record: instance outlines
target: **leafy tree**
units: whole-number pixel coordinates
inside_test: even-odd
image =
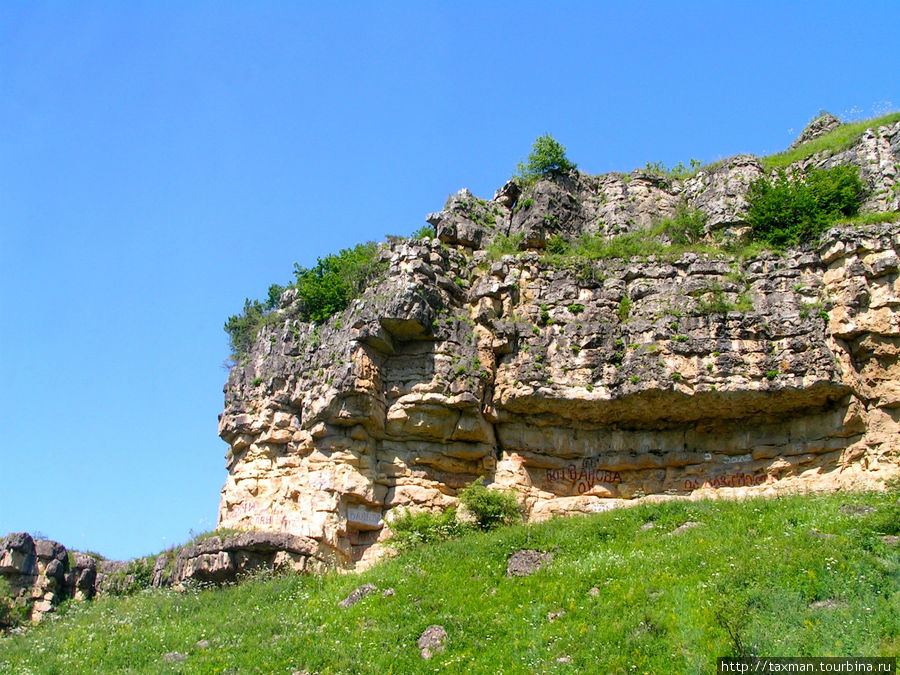
[[[570,171],[576,169],[576,165],[568,160],[565,148],[548,133],[536,139],[526,161],[520,161],[517,167],[517,171],[514,177],[526,185],[531,185],[541,178],[553,173]]]
[[[821,233],[842,216],[849,217],[857,213],[866,193],[857,166],[844,165],[825,170],[812,170],[804,176],[786,174],[784,170],[779,171],[774,181],[764,176],[752,182],[747,195],[748,208],[747,217],[754,238],[776,246],[784,246],[806,242]]]

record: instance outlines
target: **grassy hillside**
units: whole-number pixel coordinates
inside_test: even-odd
[[[715,657],[749,652],[764,655],[890,655],[900,653],[900,550],[880,538],[900,530],[900,506],[895,493],[788,497],[764,500],[665,503],[482,533],[414,549],[361,575],[291,576],[254,580],[233,588],[182,592],[151,590],[134,596],[66,604],[57,618],[19,635],[0,639],[0,672],[91,672],[130,669],[141,672],[234,672],[409,673],[447,669],[451,672],[715,672]],[[530,577],[508,578],[505,573],[508,555],[523,547],[552,552],[554,562]],[[448,633],[447,650],[424,662],[416,648],[416,639],[429,624],[442,624]],[[379,589],[348,610],[336,606],[356,585],[374,583]],[[873,506],[875,512],[855,514],[844,504]],[[701,523],[676,534],[668,534],[687,521]]]

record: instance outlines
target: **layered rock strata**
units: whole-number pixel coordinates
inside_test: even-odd
[[[392,242],[381,249],[387,273],[345,310],[318,327],[292,319],[290,292],[284,296],[279,321],[261,330],[251,353],[230,371],[219,432],[230,448],[219,516],[220,527],[285,532],[314,539],[339,562],[359,560],[387,535],[390,518],[399,509],[444,509],[455,504],[458,489],[482,476],[491,486],[516,489],[527,518],[540,519],[559,513],[598,511],[647,499],[776,493],[783,490],[874,486],[897,473],[900,431],[898,223],[832,230],[817,248],[748,259],[692,253],[627,260],[557,260],[540,252],[554,236],[570,240],[586,232],[607,236],[641,229],[675,213],[680,204],[705,211],[709,230],[741,231],[748,184],[763,172],[758,160],[744,155],[680,183],[645,171],[596,177],[573,174],[542,181],[523,194],[509,184],[488,201],[462,191],[430,218],[438,237],[431,242]],[[794,170],[842,161],[863,163],[862,174],[872,190],[868,209],[896,210],[900,124],[871,131],[838,159],[812,157]],[[494,260],[485,249],[501,235],[519,240],[524,251]]]

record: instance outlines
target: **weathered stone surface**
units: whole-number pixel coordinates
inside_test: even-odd
[[[164,554],[159,557],[154,568],[153,579],[154,585],[180,584],[188,580],[203,583],[219,584],[236,581],[242,576],[252,572],[288,570],[299,572],[321,572],[334,563],[331,553],[317,542],[307,537],[281,532],[252,531],[222,536],[212,536],[180,549],[170,565]],[[171,574],[165,574],[165,569],[171,567]]]
[[[552,562],[553,558],[553,554],[529,549],[513,552],[508,561],[506,573],[507,576],[527,576],[536,572],[546,565]]]
[[[688,205],[707,214],[707,228],[718,229],[728,226],[741,225],[747,208],[746,195],[752,181],[764,175],[761,164],[757,158],[751,155],[741,155],[727,159],[711,169],[703,169],[684,183],[684,196]]]
[[[447,638],[447,633],[444,627],[440,625],[429,625],[423,632],[417,640],[417,644],[422,658],[428,660],[436,653],[444,651]]]
[[[630,232],[672,215],[680,204],[704,211],[710,230],[741,231],[749,183],[763,174],[759,159],[741,155],[679,181],[645,171],[592,177],[572,172],[540,181],[520,194],[508,184],[489,201],[462,190],[430,218],[439,236],[426,242],[390,242],[381,252],[388,272],[345,310],[318,327],[291,319],[295,295],[284,295],[274,323],[262,330],[249,357],[230,371],[219,432],[230,448],[219,514],[220,527],[294,534],[315,542],[316,553],[296,552],[325,565],[374,560],[396,509],[441,510],[456,505],[458,489],[482,476],[495,488],[514,488],[529,521],[567,513],[593,513],[653,499],[772,494],[799,489],[875,488],[898,471],[900,412],[900,223],[834,229],[816,247],[746,260],[689,253],[674,259],[603,260],[556,267],[539,253],[555,237]],[[873,130],[840,156],[810,158],[791,167],[792,171],[855,162],[870,186],[888,190],[868,205],[875,210],[894,208],[899,125]],[[493,261],[483,250],[500,235],[519,236],[525,251]]]
[[[55,541],[40,539],[35,540],[28,533],[14,533],[6,536],[0,544],[0,573],[8,583],[15,603],[29,609],[32,620],[37,622],[46,614],[53,611],[62,599],[75,596],[82,598],[92,596],[94,579],[91,575],[90,565],[75,555],[76,566],[73,570],[69,570],[69,556],[65,547]]]
[[[873,513],[877,510],[869,505],[857,505],[845,504],[840,507],[839,511],[843,514],[860,517]]]
[[[338,603],[338,606],[342,608],[348,608],[354,605],[362,599],[377,590],[376,586],[372,584],[366,584],[356,588],[344,599]]]
[[[5,537],[0,545],[0,574],[9,575],[22,575],[26,576],[35,574],[35,544],[29,533],[11,533]]]
[[[441,212],[429,214],[426,220],[435,227],[436,235],[442,242],[478,248],[487,243],[498,233],[508,230],[510,213],[509,209],[518,194],[518,188],[513,184],[507,184],[498,193],[494,200],[490,202],[474,197],[469,191],[464,189],[451,196]]]
[[[694,521],[687,521],[667,534],[666,536],[676,536],[681,534],[691,529],[702,526],[702,524],[698,522]]]

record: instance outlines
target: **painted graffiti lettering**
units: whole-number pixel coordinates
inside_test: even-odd
[[[711,477],[700,477],[692,479],[685,479],[683,485],[683,490],[690,491],[702,488],[743,487],[752,487],[761,485],[767,482],[767,474],[758,475],[741,472],[729,474],[726,473]]]
[[[546,475],[547,483],[571,483],[578,494],[583,494],[598,484],[616,484],[621,482],[621,476],[619,472],[610,470],[595,466],[594,460],[589,458],[582,461],[581,466],[571,464],[557,469],[547,470]]]

